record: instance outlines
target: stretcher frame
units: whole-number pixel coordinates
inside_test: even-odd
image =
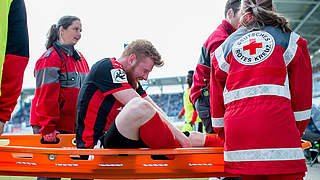
[[[223,177],[230,176],[234,176],[224,172],[223,147],[209,148],[187,148],[165,149],[76,149],[75,142],[75,135],[65,134],[59,134],[58,137],[61,141],[57,144],[40,144],[41,135],[6,135],[0,136],[0,144],[5,144],[0,146],[0,175],[21,176],[56,177],[75,178],[114,179],[130,179],[179,178]],[[174,160],[153,160],[150,155],[174,155]],[[76,159],[81,155],[93,155],[93,160],[84,160]]]
[[[0,136],[0,175],[21,176],[54,177],[72,178],[117,179],[144,179],[167,178],[192,178],[215,177],[227,177],[238,176],[224,172],[223,147],[217,147],[187,148],[162,149],[76,149],[75,142],[75,134],[58,134],[60,142],[56,144],[41,144],[41,135],[6,135]],[[170,160],[156,160],[152,159],[151,155],[174,155],[174,159]],[[93,160],[80,160],[79,155],[93,155]],[[307,144],[302,144],[307,147]]]

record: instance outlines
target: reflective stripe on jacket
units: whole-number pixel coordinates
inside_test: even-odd
[[[249,32],[242,27],[233,34],[211,55],[213,72],[211,76],[211,86],[210,91],[212,124],[215,130],[225,141],[225,166],[227,172],[239,174],[284,174],[306,172],[306,166],[300,140],[303,132],[310,119],[312,100],[312,69],[306,41],[296,33],[283,33],[280,28],[266,27],[260,31]]]
[[[76,60],[71,56],[67,56],[65,52],[60,51],[64,57],[65,61],[60,58],[56,50],[52,47],[47,50],[37,62],[35,67],[36,89],[35,96],[32,102],[30,124],[33,125],[41,126],[41,134],[47,134],[55,130],[62,130],[67,132],[74,133],[76,117],[76,106],[79,92],[87,73],[89,72],[89,68],[85,59],[81,54],[81,60]]]

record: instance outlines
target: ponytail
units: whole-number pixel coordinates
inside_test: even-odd
[[[48,49],[53,46],[53,43],[58,40],[58,32],[57,25],[55,24],[53,24],[50,29],[47,35],[47,41],[45,47],[46,45],[46,49]]]
[[[273,6],[272,5],[272,0],[242,0],[242,5],[241,10],[242,12],[241,23],[244,27],[250,31],[256,30],[260,30],[264,27],[266,26],[279,27],[281,28],[283,32],[291,32],[293,31],[289,28],[287,20],[284,17],[280,16],[272,11]]]
[[[53,46],[53,43],[58,40],[59,40],[59,28],[62,27],[64,28],[62,29],[67,29],[73,22],[77,20],[80,21],[80,19],[79,18],[75,16],[71,16],[67,15],[60,18],[57,24],[52,25],[48,33],[47,37],[46,48],[48,49]]]

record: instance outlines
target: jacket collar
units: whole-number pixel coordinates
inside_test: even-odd
[[[75,49],[73,45],[69,44],[62,44],[58,41],[55,42],[59,48],[60,49],[68,55],[66,56],[73,56],[76,50]]]
[[[226,20],[224,20],[223,19],[222,24],[225,28],[229,35],[233,33],[233,31],[234,33],[236,29],[234,29],[232,25]]]
[[[81,62],[81,58],[82,59],[80,54],[76,51],[78,50],[75,50],[74,46],[70,44],[62,44],[58,41],[55,41],[57,42],[53,42],[58,46],[58,48],[64,52],[65,52],[68,57],[72,57],[76,60],[80,60]]]

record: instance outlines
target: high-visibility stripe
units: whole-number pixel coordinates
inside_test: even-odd
[[[60,71],[60,68],[54,67],[49,67],[41,69],[40,69],[35,72],[36,84],[36,88],[40,88],[42,85],[47,84],[59,83],[59,75],[58,71]]]
[[[294,112],[294,114],[296,121],[301,121],[305,120],[310,119],[311,113],[311,109],[303,111],[300,111]]]
[[[224,94],[224,104],[227,104],[234,101],[239,100],[246,98],[259,96],[264,95],[271,95],[284,97],[290,99],[291,99],[288,82],[288,78],[286,78],[286,80],[284,84],[284,86],[271,84],[265,84],[253,86],[246,87],[227,92],[226,88]]]
[[[287,67],[290,62],[291,62],[295,55],[298,47],[297,42],[299,40],[300,36],[294,32],[293,31],[290,35],[289,43],[287,48],[283,55],[283,56],[284,59]]]
[[[219,128],[224,127],[224,118],[214,118],[212,117],[211,119],[212,123],[212,127]]]
[[[221,70],[227,73],[229,72],[229,68],[230,66],[226,61],[224,57],[224,50],[223,52],[222,46],[220,46],[215,50],[214,54],[215,52],[215,56],[217,60],[219,67]]]
[[[236,162],[255,161],[270,161],[291,160],[299,160],[304,159],[303,149],[299,148],[273,148],[271,149],[255,149],[245,150],[229,151],[225,151],[224,154],[224,160],[228,162]]]
[[[53,67],[49,67],[41,69],[40,69],[35,72],[35,76],[37,81],[36,84],[36,88],[40,88],[42,86],[46,84],[60,83],[60,87],[64,88],[71,87],[76,88],[80,88],[81,86],[81,82],[83,82],[86,76],[86,74],[84,73],[73,72],[65,73],[59,73],[60,69],[61,68]]]

